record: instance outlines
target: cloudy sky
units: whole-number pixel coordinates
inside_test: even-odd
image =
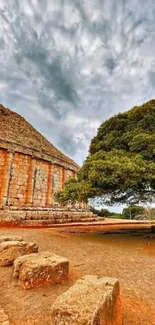
[[[12,109],[21,114],[62,151],[81,164],[87,154],[90,141],[95,134],[98,127],[104,120],[116,113],[124,111],[136,105],[155,97],[155,0],[149,0],[22,0],[0,0],[0,57],[1,61],[0,74],[0,101],[3,105]]]

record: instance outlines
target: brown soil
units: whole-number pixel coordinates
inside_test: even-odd
[[[0,303],[9,317],[11,325],[52,325],[50,321],[50,314],[51,306],[57,296],[68,289],[79,277],[88,274],[93,274],[101,276],[117,277],[120,281],[124,310],[124,325],[155,325],[155,287],[154,283],[155,273],[155,240],[126,235],[98,235],[90,233],[84,234],[75,234],[61,233],[62,229],[13,229],[0,229],[0,235],[22,235],[24,240],[35,241],[39,244],[40,250],[49,250],[57,254],[67,257],[70,262],[70,271],[69,280],[61,285],[51,286],[25,291],[19,287],[17,281],[12,278],[12,267],[0,268]]]

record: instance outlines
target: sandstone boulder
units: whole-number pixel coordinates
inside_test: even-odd
[[[56,284],[61,283],[68,278],[69,266],[69,261],[65,258],[54,254],[50,252],[41,252],[37,254],[32,254],[25,256],[20,257],[14,261],[13,273],[13,277],[19,279],[19,283],[23,289],[29,289],[42,286],[48,284]]]
[[[6,241],[23,241],[23,238],[20,236],[0,236],[0,243]]]
[[[14,260],[23,255],[38,252],[38,245],[37,247],[36,243],[29,243],[22,241],[5,241],[0,243],[0,266],[8,266],[12,265]]]
[[[100,278],[96,276],[86,276],[81,279],[76,281],[76,282],[68,291],[57,298],[52,307],[51,325],[113,325],[122,325],[122,309],[120,297],[120,288],[119,283],[117,279],[109,278]]]
[[[0,307],[0,325],[10,325],[10,323],[8,317],[5,313],[3,309]]]

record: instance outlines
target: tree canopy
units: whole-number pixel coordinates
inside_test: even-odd
[[[145,211],[145,208],[143,206],[139,206],[133,205],[134,206],[130,206],[123,209],[122,213],[122,217],[125,219],[130,219],[130,216],[132,220],[133,219],[137,216],[140,215],[144,215]]]
[[[140,202],[154,201],[155,195],[155,100],[152,100],[140,106],[136,106],[127,112],[119,114],[102,123],[98,130],[97,134],[92,140],[90,145],[89,154],[78,174],[78,180],[76,184],[76,190],[78,187],[78,199],[80,191],[84,188],[80,184],[84,184],[85,190],[81,196],[85,201],[89,198],[95,198],[101,200],[102,203],[109,204],[121,203],[132,204],[136,204]]]

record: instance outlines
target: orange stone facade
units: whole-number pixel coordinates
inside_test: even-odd
[[[49,208],[59,206],[54,200],[54,193],[64,188],[66,180],[70,177],[76,177],[77,168],[55,158],[55,159],[45,155],[41,155],[36,152],[28,152],[28,149],[13,147],[11,143],[0,143],[0,207],[2,208],[6,206],[23,207]]]
[[[55,224],[78,222],[87,222],[94,221],[94,217],[91,212],[87,209],[87,205],[83,203],[78,203],[64,207],[60,206],[55,200],[54,195],[57,191],[64,189],[66,180],[71,177],[76,177],[79,166],[70,158],[65,155],[44,137],[31,125],[21,116],[0,104],[0,225],[9,225],[48,226]]]

